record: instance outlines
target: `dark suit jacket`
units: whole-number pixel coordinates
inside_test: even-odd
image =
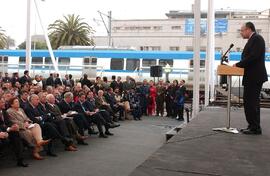
[[[54,82],[55,86],[58,85],[63,85],[61,79],[60,78],[56,78]]]
[[[35,108],[31,105],[28,103],[27,104],[25,110],[25,112],[29,119],[35,123],[41,123],[41,120],[37,119],[36,117],[42,116],[41,115],[37,108]]]
[[[51,113],[51,115],[54,119],[58,120],[62,120],[63,118],[62,119],[62,115],[61,111],[57,105],[51,106],[50,104],[46,104],[46,108],[49,113]]]
[[[38,124],[42,123],[43,120],[44,122],[50,117],[46,116],[48,115],[46,114],[37,107],[33,107],[32,105],[28,103],[26,107],[25,114],[26,112],[26,114],[30,119],[31,120],[35,123],[40,123]],[[35,117],[42,117],[42,120],[37,118]]]
[[[50,77],[47,78],[46,82],[46,86],[54,86],[55,84],[53,79],[54,78],[50,76]]]
[[[58,105],[59,108],[63,114],[67,113],[67,112],[75,110],[73,108],[74,104],[72,103],[66,103],[63,99]]]
[[[20,80],[19,80],[22,85],[26,83],[26,82],[31,83],[31,78],[24,75],[24,76],[21,77]]]
[[[245,85],[249,83],[262,83],[268,80],[267,74],[265,66],[265,42],[263,38],[259,34],[255,33],[250,37],[250,38],[246,44],[242,53],[241,59],[242,60],[235,65],[238,67],[244,68],[243,85]]]
[[[82,105],[84,104],[80,104],[82,103],[78,101],[78,103],[77,101],[74,105],[74,108],[73,109],[77,112],[83,114],[84,114],[86,113],[84,112],[89,110],[87,109]]]
[[[0,115],[1,116],[5,119],[3,121],[1,117],[0,118],[0,133],[1,131],[4,132],[6,131],[8,127],[12,125],[12,123],[9,119],[8,114],[7,115],[6,111],[3,110],[1,115],[1,112]]]
[[[16,82],[20,82],[20,78],[18,77],[12,77],[11,80],[13,86]]]
[[[28,103],[28,102],[29,101],[25,102],[20,98],[19,97],[20,107],[24,110],[25,110]]]
[[[11,78],[9,77],[3,77],[2,80],[4,83],[8,83],[11,82]]]
[[[81,82],[82,88],[85,84],[89,89],[92,85],[92,84],[90,80],[86,79],[82,79]]]

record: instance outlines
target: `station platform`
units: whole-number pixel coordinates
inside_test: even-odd
[[[234,134],[212,131],[213,128],[226,126],[226,109],[218,107],[210,107],[200,112],[199,115],[183,128],[178,134],[173,137],[164,145],[154,153],[144,162],[133,171],[130,176],[183,176],[266,176],[270,175],[270,127],[269,129],[270,119],[269,117],[270,111],[269,109],[261,109],[261,117],[262,135],[256,135]],[[231,126],[239,129],[247,126],[244,114],[244,110],[242,108],[238,109],[232,108],[231,115]]]

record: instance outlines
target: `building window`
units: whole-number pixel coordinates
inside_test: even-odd
[[[119,59],[113,58],[112,57],[110,66],[111,70],[123,70],[124,66],[124,59]]]
[[[143,25],[142,30],[150,30],[152,28],[149,26],[144,26]]]
[[[241,52],[242,51],[240,47],[237,47],[236,50],[237,52]]]
[[[238,29],[237,32],[236,36],[237,34],[237,38],[241,38],[240,29]]]
[[[113,27],[113,30],[121,30],[121,27]]]
[[[215,47],[215,51],[222,51],[222,47]]]
[[[148,67],[156,65],[156,59],[143,59],[142,62],[142,66],[144,67]]]
[[[162,26],[153,26],[153,29],[156,30],[162,30]]]
[[[161,46],[140,46],[140,50],[143,51],[160,51],[161,50]]]
[[[132,70],[139,69],[140,64],[140,60],[136,59],[127,59],[126,64],[126,70]]]
[[[180,49],[180,47],[178,46],[172,46],[168,49],[170,49],[170,51],[179,51]]]
[[[172,26],[171,29],[174,30],[181,30],[181,26]]]
[[[171,59],[160,59],[159,61],[159,65],[165,67],[168,63],[172,68],[173,66],[173,60]]]
[[[193,46],[186,46],[186,51],[193,51]]]
[[[151,46],[151,50],[154,51],[160,51],[161,49],[161,47],[159,46]]]
[[[262,33],[262,29],[256,29],[256,31],[259,35],[260,34]]]
[[[200,51],[206,51],[206,46],[201,46],[200,49]]]

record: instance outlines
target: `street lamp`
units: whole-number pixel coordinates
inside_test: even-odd
[[[165,67],[164,66],[164,70],[166,77],[166,82],[170,81],[169,80],[169,73],[171,73],[172,69],[170,65],[167,63]]]

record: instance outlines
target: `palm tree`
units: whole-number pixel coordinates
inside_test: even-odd
[[[62,45],[94,45],[94,40],[89,36],[95,32],[87,23],[81,21],[84,19],[79,17],[81,16],[75,16],[73,13],[72,15],[64,16],[64,20],[57,20],[52,24],[49,25],[49,37],[53,48],[55,49]]]
[[[5,32],[0,26],[0,49],[6,48],[7,44],[7,37],[5,33],[3,32]]]

